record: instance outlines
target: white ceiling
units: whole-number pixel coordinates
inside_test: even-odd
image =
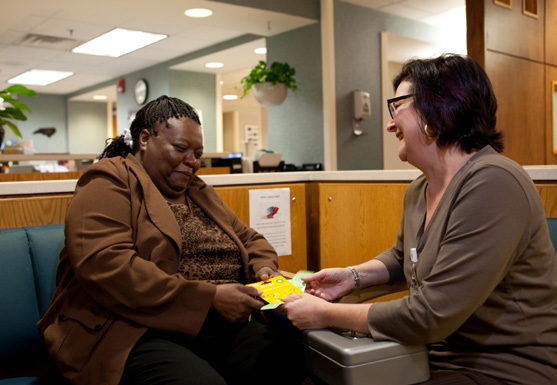
[[[142,0],[98,0],[91,2],[71,0],[27,0],[21,1],[4,2],[0,16],[0,90],[8,86],[7,80],[30,69],[42,69],[72,71],[75,75],[48,86],[31,86],[41,94],[69,94],[184,55],[245,34],[255,34],[263,37],[270,36],[311,24],[314,20],[273,12],[203,0],[164,0],[159,2]],[[117,27],[167,34],[169,38],[118,58],[111,58],[71,53],[67,46],[63,49],[42,44],[38,46],[23,46],[19,43],[29,34],[35,34],[67,39],[72,47],[109,31]],[[350,3],[438,25],[449,15],[463,17],[465,0],[342,0]],[[240,76],[264,57],[254,54],[253,49],[264,44],[265,39],[178,65],[172,68],[203,72],[222,73],[224,78]],[[214,12],[211,17],[204,19],[194,19],[184,16],[184,10],[197,7],[210,8]],[[220,61],[225,63],[225,67],[217,70],[207,70],[203,65],[208,61]],[[116,85],[99,91],[109,92],[109,99],[116,100]]]
[[[447,17],[460,8],[465,7],[465,0],[342,0],[342,1],[396,15],[411,19],[420,21],[438,26],[444,24]]]

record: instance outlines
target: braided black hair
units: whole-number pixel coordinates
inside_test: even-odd
[[[135,118],[132,122],[130,127],[130,131],[133,142],[132,148],[125,143],[124,134],[113,138],[107,139],[105,149],[98,159],[120,156],[125,157],[131,153],[135,153],[139,147],[139,137],[141,132],[145,129],[155,136],[157,135],[155,128],[156,124],[167,121],[171,118],[188,118],[201,126],[200,120],[194,108],[180,99],[164,95],[147,104],[138,111]]]

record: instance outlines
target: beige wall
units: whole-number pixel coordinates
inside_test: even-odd
[[[242,152],[245,156],[252,157],[255,147],[250,145],[247,152],[244,143],[246,139],[245,130],[246,125],[257,126],[259,130],[260,140],[260,145],[259,149],[268,149],[267,130],[266,108],[258,105],[251,105],[249,102],[247,106],[238,105],[231,109],[223,112],[223,151],[228,152]]]

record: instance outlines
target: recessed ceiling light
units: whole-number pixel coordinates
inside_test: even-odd
[[[41,86],[45,86],[66,78],[73,75],[73,72],[32,69],[33,70],[28,71],[13,78],[8,80],[8,83],[13,84],[36,85]]]
[[[267,52],[267,51],[266,47],[262,47],[260,48],[256,48],[254,51],[254,53],[259,54],[266,54]]]
[[[234,100],[238,99],[238,96],[236,95],[224,95],[223,98],[225,100]]]
[[[208,62],[210,63],[206,63],[205,66],[207,68],[220,68],[224,67],[224,64],[220,62]]]
[[[79,46],[73,49],[72,52],[86,54],[102,56],[118,57],[149,45],[168,37],[167,35],[161,34],[156,34],[140,31],[117,28],[109,32]]]
[[[212,11],[208,9],[198,8],[193,8],[185,11],[185,15],[190,17],[197,18],[202,18],[211,16],[213,12]]]
[[[93,98],[95,100],[106,100],[108,99],[106,95],[94,95]]]

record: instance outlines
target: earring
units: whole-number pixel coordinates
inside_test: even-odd
[[[435,136],[435,133],[434,132],[430,132],[428,125],[427,123],[424,127],[424,131],[427,137],[431,137],[430,138]]]
[[[142,150],[146,150],[147,144],[146,142],[143,142],[141,148],[142,146]]]

